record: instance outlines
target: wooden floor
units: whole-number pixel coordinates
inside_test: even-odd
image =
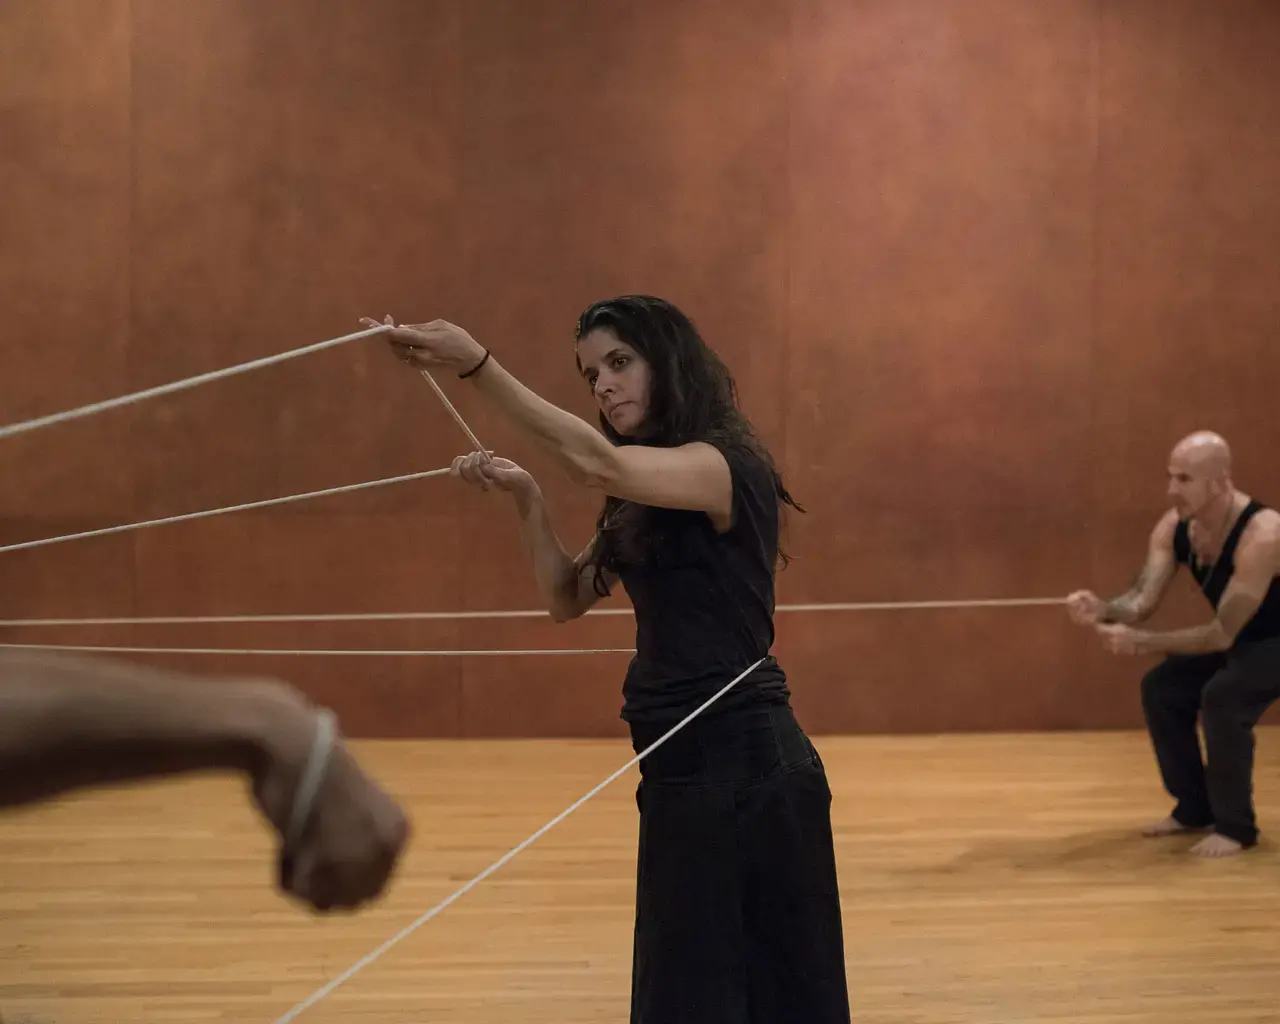
[[[855,1020],[863,1024],[1280,1022],[1280,859],[1272,843],[1227,862],[1203,862],[1182,855],[1190,841],[1137,839],[1134,826],[1167,811],[1144,736],[1136,734],[820,740],[832,781]],[[266,837],[234,782],[202,780],[96,795],[0,820],[0,1011],[6,1024],[66,1024],[212,1021],[269,1024],[544,824],[630,757],[627,746],[609,742],[445,743],[359,745],[377,774],[409,802],[419,829],[410,855],[386,903],[358,917],[314,920],[271,892]],[[298,1019],[304,1023],[449,1024],[626,1021],[635,833],[634,774],[621,778],[495,874]],[[1263,824],[1280,828],[1280,730],[1260,731],[1257,797]]]

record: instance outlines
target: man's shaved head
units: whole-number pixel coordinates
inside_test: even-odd
[[[1212,431],[1202,430],[1187,435],[1174,446],[1169,459],[1169,494],[1180,516],[1184,518],[1195,518],[1221,502],[1224,497],[1229,498],[1234,490],[1231,479],[1232,459],[1230,447],[1222,436]]]
[[[1171,463],[1188,469],[1196,479],[1221,479],[1230,476],[1232,459],[1229,445],[1221,435],[1211,431],[1197,431],[1186,436],[1173,447],[1170,459]]]

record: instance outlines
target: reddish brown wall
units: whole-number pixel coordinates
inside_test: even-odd
[[[1076,586],[1125,587],[1161,502],[1168,445],[1195,426],[1220,428],[1236,443],[1241,484],[1276,502],[1280,212],[1280,78],[1271,51],[1280,13],[1271,3],[865,0],[682,0],[664,3],[246,0],[45,0],[0,8],[0,335],[5,369],[0,418],[7,423],[353,331],[361,314],[451,318],[469,327],[538,392],[586,416],[591,408],[571,369],[570,332],[577,310],[597,296],[635,289],[665,294],[687,307],[736,370],[746,403],[811,514],[793,520],[794,566],[779,578],[784,603],[1062,595]],[[358,344],[0,444],[0,541],[23,540],[443,466],[466,444],[428,388],[371,342]],[[23,617],[533,608],[535,595],[506,502],[431,479],[385,490],[0,556],[0,615]],[[1087,727],[1137,724],[1136,662],[1111,659],[1053,608],[781,614],[778,649],[815,732]],[[507,658],[157,658],[176,667],[283,674],[341,710],[354,734],[447,735],[616,734],[622,655]],[[628,646],[630,619],[606,616],[559,628],[541,620],[452,620],[418,623],[1,630],[6,641],[200,646],[484,648]],[[481,439],[539,473],[570,545],[587,539],[595,505],[456,385],[448,389]],[[1185,621],[1200,609],[1183,587],[1163,621]]]

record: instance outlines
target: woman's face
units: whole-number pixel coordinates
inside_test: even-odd
[[[598,328],[583,336],[577,343],[578,360],[582,375],[590,387],[597,406],[611,427],[621,436],[637,436],[648,410],[650,390],[650,367],[635,350],[606,328]]]

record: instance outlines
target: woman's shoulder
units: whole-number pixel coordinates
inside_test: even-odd
[[[767,451],[749,437],[708,440],[722,453],[730,470],[734,527],[739,530],[750,523],[758,529],[771,531],[777,528],[780,511],[778,505],[779,495],[777,474]]]
[[[716,448],[725,459],[735,480],[735,486],[740,483],[766,487],[772,492],[775,482],[775,471],[771,459],[759,443],[750,438],[729,437],[725,438],[712,437],[707,439],[706,443]]]

